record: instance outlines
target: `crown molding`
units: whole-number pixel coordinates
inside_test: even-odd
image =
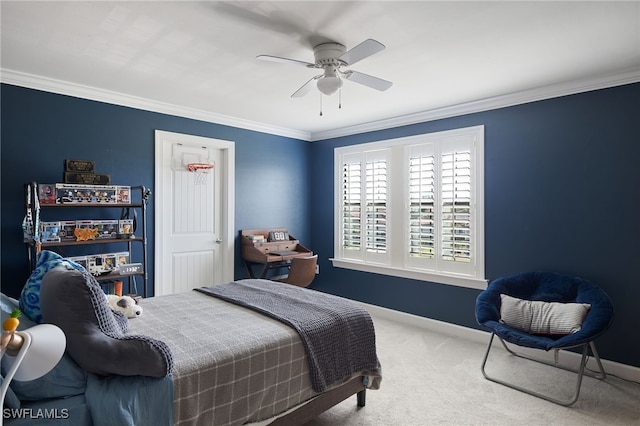
[[[640,82],[640,69],[636,67],[619,73],[605,75],[593,78],[572,81],[484,99],[391,118],[327,131],[311,133],[311,141],[317,141],[386,129],[431,121],[485,111],[538,101],[585,92]]]
[[[0,68],[0,82],[12,85],[80,98],[165,114],[171,115],[265,133],[309,141],[311,133],[302,131],[274,126],[191,108],[170,104],[97,88],[16,71]]]
[[[640,69],[634,68],[614,74],[556,84],[518,92],[430,110],[326,131],[309,132],[279,127],[186,107],[160,102],[115,92],[25,73],[0,68],[0,82],[13,85],[112,104],[182,117],[307,141],[317,141],[409,125],[480,112],[569,95],[640,82]]]

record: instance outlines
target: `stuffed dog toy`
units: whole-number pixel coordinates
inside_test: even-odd
[[[112,310],[121,312],[128,318],[134,318],[142,314],[143,309],[132,297],[128,296],[119,296],[110,294],[106,296],[108,303]]]

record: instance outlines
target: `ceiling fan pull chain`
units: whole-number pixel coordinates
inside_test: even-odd
[[[320,114],[318,115],[322,116],[323,115],[322,108],[322,94],[320,94]]]
[[[342,88],[340,88],[339,91],[339,109],[343,108],[342,107]]]

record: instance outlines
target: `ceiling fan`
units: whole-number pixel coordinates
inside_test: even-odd
[[[342,80],[349,80],[380,91],[387,90],[393,83],[367,74],[343,69],[385,49],[384,45],[374,39],[368,39],[347,51],[345,46],[339,43],[331,42],[319,44],[314,47],[314,63],[267,55],[258,55],[257,59],[276,62],[287,63],[313,68],[322,69],[323,73],[313,77],[290,96],[294,98],[302,97],[309,93],[315,85],[321,93],[329,96],[337,92],[342,86]]]

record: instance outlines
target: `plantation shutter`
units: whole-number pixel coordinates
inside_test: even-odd
[[[366,209],[365,221],[366,225],[366,250],[370,253],[387,253],[387,163],[386,159],[376,159],[366,162],[365,183]]]
[[[359,251],[361,247],[361,198],[362,188],[361,164],[358,160],[353,162],[345,162],[342,167],[342,249],[345,251]]]
[[[469,263],[471,259],[471,200],[471,177],[471,154],[469,150],[449,152],[442,155],[441,212],[441,242],[442,246],[441,259],[447,261]]]
[[[432,259],[435,257],[436,242],[435,193],[435,158],[432,152],[418,154],[412,154],[409,159],[408,183],[409,205],[408,219],[409,227],[409,257]]]
[[[473,227],[474,222],[473,211],[473,137],[468,136],[413,145],[407,148],[405,160],[407,167],[408,209],[405,216],[408,222],[408,230],[407,237],[408,249],[405,259],[406,267],[432,270],[445,273],[468,274],[473,273],[474,263]]]

